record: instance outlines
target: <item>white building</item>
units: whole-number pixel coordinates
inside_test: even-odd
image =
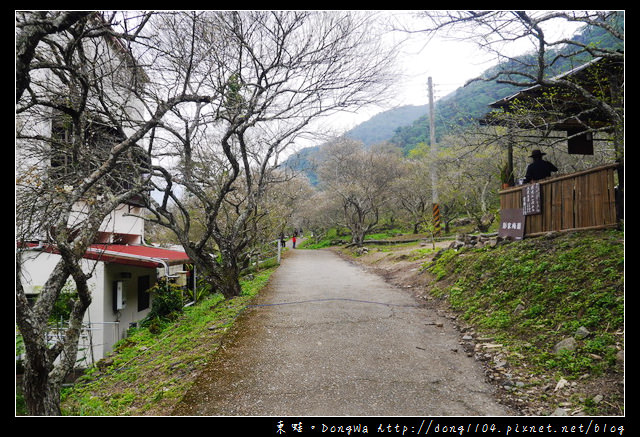
[[[31,195],[33,207],[19,209],[21,266],[19,279],[27,296],[35,300],[60,258],[56,248],[41,242],[47,241],[47,230],[43,224],[32,231],[29,225],[45,223],[48,213],[46,200],[39,206],[37,193],[46,183],[50,192],[74,188],[66,181],[76,181],[104,160],[113,145],[122,140],[122,130],[128,135],[145,122],[144,109],[135,91],[144,84],[145,76],[131,59],[127,47],[114,37],[100,32],[96,37],[87,37],[78,42],[61,35],[51,35],[52,40],[58,37],[60,44],[39,45],[39,63],[46,66],[32,69],[29,91],[16,108],[16,194]],[[103,221],[94,243],[86,252],[82,261],[84,272],[91,273],[90,282],[92,301],[85,315],[86,331],[82,337],[78,359],[80,364],[98,361],[120,340],[125,337],[130,326],[144,318],[150,312],[152,296],[146,291],[157,282],[159,277],[169,275],[186,283],[188,257],[184,252],[148,246],[144,242],[143,204],[135,198],[120,206]],[[67,104],[71,107],[80,96],[85,99],[78,110],[86,120],[80,160],[72,147],[69,116],[61,107]],[[62,58],[51,51],[65,47],[66,43],[71,49],[83,44],[82,52],[91,62],[84,63],[82,59],[68,69],[46,68]],[[82,93],[69,91],[71,79],[61,80],[62,73],[77,67],[83,74],[87,70],[95,82]],[[84,219],[86,201],[101,202],[94,192],[83,201],[72,204],[74,213],[68,220],[69,229]],[[119,189],[126,190],[132,178],[127,166],[110,175],[110,182]],[[99,29],[105,24],[98,13],[88,18]],[[110,124],[121,121],[120,131]],[[42,61],[49,56],[50,64]]]
[[[99,360],[112,349],[116,342],[126,337],[129,328],[146,317],[150,310],[152,297],[147,291],[151,287],[162,277],[168,275],[174,280],[193,288],[193,279],[187,267],[189,260],[186,253],[141,244],[144,236],[142,219],[123,216],[131,209],[140,209],[132,205],[124,205],[103,223],[103,229],[100,235],[102,242],[97,242],[87,251],[83,261],[83,271],[93,273],[89,282],[92,295],[92,302],[85,315],[84,322],[86,327],[79,346],[78,365],[83,366]],[[22,279],[26,295],[36,298],[39,290],[45,283],[60,257],[54,247],[37,243],[33,243],[28,251],[23,252]],[[113,244],[108,241],[115,239],[121,240],[124,235],[134,244]]]

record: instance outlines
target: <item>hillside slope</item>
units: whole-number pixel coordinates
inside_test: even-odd
[[[413,290],[418,297],[448,313],[460,325],[462,349],[485,365],[487,377],[497,385],[504,402],[521,411],[523,415],[624,415],[624,232],[616,230],[554,234],[506,244],[490,245],[476,249],[447,249],[436,253],[429,246],[405,245],[392,248],[388,246],[370,247],[366,255],[353,258],[376,269],[397,285]]]
[[[64,415],[93,416],[169,416],[173,408],[187,392],[201,371],[224,344],[227,332],[254,297],[267,284],[274,267],[257,272],[241,280],[243,294],[233,299],[224,299],[221,294],[214,294],[153,328],[138,328],[129,333],[128,337],[118,343],[111,354],[86,371],[84,375],[77,380],[75,385],[64,393],[62,406]]]
[[[362,141],[365,146],[369,146],[387,141],[392,137],[398,129],[413,122],[421,117],[425,117],[428,113],[429,109],[428,105],[406,105],[384,111],[361,123],[345,133],[346,137],[357,140]]]

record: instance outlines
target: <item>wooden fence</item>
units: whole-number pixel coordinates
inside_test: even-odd
[[[524,236],[533,236],[553,231],[561,231],[591,228],[600,228],[611,227],[617,225],[615,198],[615,175],[618,164],[609,164],[578,172],[546,179],[538,182],[540,186],[540,213],[525,216]],[[522,196],[523,186],[507,188],[499,192],[501,210],[522,208]]]

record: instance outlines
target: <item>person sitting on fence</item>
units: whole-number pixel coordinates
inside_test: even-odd
[[[556,166],[548,161],[542,159],[542,156],[546,155],[546,153],[542,153],[541,151],[536,149],[532,151],[531,158],[533,158],[533,162],[528,165],[524,181],[526,183],[539,180],[544,179],[550,176],[552,172],[557,172],[558,170]]]

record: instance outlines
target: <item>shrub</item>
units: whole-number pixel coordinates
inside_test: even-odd
[[[184,304],[184,299],[181,287],[171,283],[164,278],[162,278],[152,287],[148,291],[153,297],[151,310],[145,319],[141,322],[141,326],[146,327],[152,326],[159,321],[171,318],[174,315],[182,311]]]

